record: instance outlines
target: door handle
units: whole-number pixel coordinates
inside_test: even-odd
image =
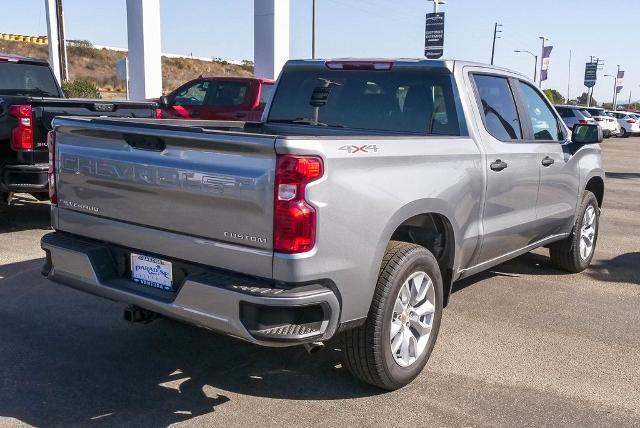
[[[546,158],[543,158],[542,162],[541,162],[543,166],[547,167],[551,166],[554,162],[554,160],[548,156],[544,157]]]
[[[493,162],[490,165],[491,170],[496,171],[501,171],[506,168],[507,168],[508,164],[500,159],[498,159]]]

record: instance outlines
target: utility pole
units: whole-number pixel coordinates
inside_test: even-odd
[[[316,21],[317,7],[316,0],[312,0],[312,59],[316,59]]]
[[[56,0],[56,12],[59,38],[58,39],[58,48],[60,61],[61,75],[61,81],[68,81],[68,68],[66,47],[66,43],[64,29],[64,21],[62,5],[62,0]]]
[[[567,94],[567,99],[566,97],[567,105],[570,98],[570,94],[571,76],[571,68],[572,54],[572,50],[570,50],[569,55],[569,60],[568,75]]]
[[[494,63],[495,47],[496,43],[496,39],[499,38],[498,33],[500,33],[503,31],[498,29],[500,27],[501,29],[502,25],[501,23],[496,22],[494,27],[493,40],[491,58],[491,65],[495,64]]]

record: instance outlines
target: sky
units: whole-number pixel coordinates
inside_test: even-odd
[[[532,76],[534,59],[529,54],[515,53],[514,50],[528,50],[539,55],[541,45],[540,34],[550,39],[547,44],[553,45],[548,81],[544,82],[544,88],[554,88],[566,97],[570,76],[570,95],[573,99],[587,89],[583,86],[584,65],[592,55],[605,61],[604,68],[599,74],[593,97],[599,102],[610,102],[613,94],[613,78],[602,76],[615,73],[618,63],[626,73],[623,88],[618,100],[627,101],[631,91],[633,100],[640,99],[640,42],[638,28],[640,21],[640,0],[617,0],[609,5],[601,0],[448,0],[439,10],[446,12],[445,58],[490,62],[494,23],[502,23],[502,32],[496,44],[495,64]],[[433,3],[425,0],[317,0],[317,56],[321,58],[340,57],[423,57],[425,13],[433,10]],[[161,0],[162,52],[229,59],[253,59],[253,0]],[[67,39],[88,40],[97,45],[127,48],[126,0],[63,0]],[[3,4],[0,19],[0,32],[34,35],[46,34],[46,20],[43,0],[0,0]],[[307,58],[311,56],[311,0],[291,0],[290,37],[290,58]],[[569,74],[569,51],[573,60]]]

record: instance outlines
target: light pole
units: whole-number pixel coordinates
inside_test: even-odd
[[[540,75],[539,86],[541,89],[542,85],[542,77],[544,58],[544,54],[545,42],[549,40],[547,37],[543,36],[538,36],[538,38],[542,40],[542,48],[540,62]]]
[[[311,54],[312,59],[316,59],[316,21],[317,7],[316,0],[312,0],[312,56]]]
[[[616,100],[616,92],[617,76],[606,74],[605,73],[604,77],[612,77],[614,81],[613,90],[612,107],[612,111],[617,111],[615,104]]]
[[[434,3],[434,7],[433,11],[434,13],[438,13],[438,5],[442,4],[442,5],[446,4],[446,1],[444,0],[429,0],[427,1],[431,1]]]
[[[534,83],[536,82],[537,74],[537,62],[538,58],[537,55],[536,55],[530,51],[526,50],[514,50],[514,52],[519,53],[526,53],[530,55],[534,58],[534,70],[533,79]]]

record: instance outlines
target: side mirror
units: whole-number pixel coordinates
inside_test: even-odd
[[[581,124],[577,124],[573,127],[571,139],[573,143],[578,144],[597,144],[603,142],[603,135],[602,128],[598,125],[591,124],[585,125]]]
[[[159,99],[159,105],[161,109],[167,109],[169,106],[169,102],[167,97],[163,95]]]

